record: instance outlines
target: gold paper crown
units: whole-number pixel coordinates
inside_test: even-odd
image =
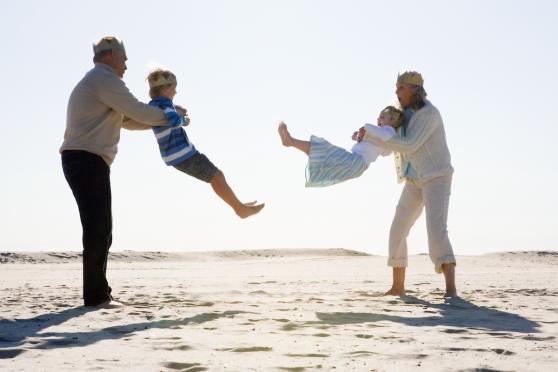
[[[422,87],[424,82],[422,77],[420,73],[415,71],[406,71],[403,73],[398,75],[397,82],[400,83],[404,83],[413,85],[420,86]]]
[[[96,54],[103,51],[110,50],[120,50],[124,52],[125,52],[124,44],[115,37],[111,36],[108,36],[104,37],[99,41],[95,44],[93,44],[94,55],[95,54]]]
[[[175,75],[171,71],[157,70],[149,74],[148,79],[149,87],[152,88],[166,85],[177,84],[177,80]]]

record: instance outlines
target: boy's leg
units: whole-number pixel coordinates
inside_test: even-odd
[[[422,212],[423,204],[421,189],[411,182],[407,181],[402,192],[390,230],[389,245],[389,251],[388,266],[393,266],[393,283],[391,288],[385,295],[398,295],[400,296],[405,294],[405,269],[407,265],[407,244],[406,240],[411,228],[414,224]]]
[[[453,297],[457,296],[457,292],[455,282],[455,259],[453,251],[448,235],[447,226],[448,210],[451,187],[451,177],[441,177],[433,180],[424,185],[423,192],[424,197],[428,238],[430,257],[435,266],[435,271],[444,273],[446,284],[446,292],[445,297]]]
[[[236,196],[228,184],[226,180],[222,171],[218,170],[211,180],[210,184],[217,195],[230,206],[231,206],[237,215],[241,218],[245,218],[257,213],[261,211],[264,206],[264,204],[255,205],[254,203],[242,203]]]
[[[279,125],[278,130],[283,145],[287,147],[291,146],[296,148],[308,155],[309,155],[310,151],[310,142],[308,141],[301,140],[294,138],[291,136],[285,123],[281,122]]]
[[[174,166],[174,167],[183,172],[204,182],[210,183],[215,193],[231,207],[240,218],[245,218],[260,212],[265,204],[260,204],[256,205],[255,202],[249,203],[242,203],[236,196],[226,181],[223,173],[204,155],[197,152],[194,156]]]

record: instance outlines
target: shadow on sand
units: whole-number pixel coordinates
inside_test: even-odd
[[[438,314],[434,316],[413,317],[399,316],[386,314],[341,312],[329,313],[319,312],[315,314],[320,321],[306,322],[307,325],[339,325],[361,323],[372,323],[382,321],[389,321],[417,327],[425,327],[442,326],[486,330],[494,332],[504,332],[535,333],[539,331],[540,324],[519,315],[494,309],[478,306],[461,298],[446,299],[445,303],[438,304],[429,302],[413,296],[404,296],[399,299],[409,306],[417,305],[424,309],[437,310]],[[452,330],[446,330],[449,334]]]
[[[13,358],[30,349],[51,349],[63,347],[83,347],[102,340],[117,339],[131,336],[137,332],[149,329],[162,328],[174,328],[178,329],[191,323],[200,324],[224,317],[232,317],[244,311],[230,311],[203,313],[192,317],[172,320],[168,319],[112,326],[89,332],[41,332],[47,328],[61,324],[72,318],[78,317],[97,309],[90,307],[78,307],[57,312],[44,314],[28,319],[0,319],[0,359],[6,359]]]

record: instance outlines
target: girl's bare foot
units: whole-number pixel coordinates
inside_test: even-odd
[[[250,203],[245,203],[243,204],[235,211],[238,216],[243,219],[258,213],[264,208],[265,204],[254,204],[257,202],[248,202]]]
[[[280,122],[278,129],[279,134],[281,138],[282,144],[287,147],[291,146],[292,142],[292,138],[287,128],[287,126],[284,122]]]

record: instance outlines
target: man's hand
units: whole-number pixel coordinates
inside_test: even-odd
[[[183,126],[187,126],[190,124],[190,120],[186,109],[179,105],[175,105],[175,108],[178,113],[182,116],[184,117],[184,122]]]

